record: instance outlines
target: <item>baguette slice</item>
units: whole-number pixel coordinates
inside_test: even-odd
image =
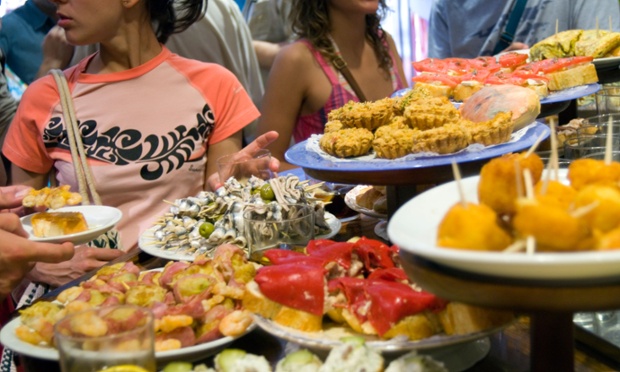
[[[442,326],[446,335],[459,335],[473,333],[498,327],[514,319],[514,314],[510,312],[479,307],[456,302],[450,302],[443,311],[438,314]]]
[[[576,86],[595,83],[598,82],[598,78],[595,66],[591,63],[587,63],[565,70],[546,74],[545,76],[549,78],[549,82],[548,86],[550,91],[556,91],[570,88]]]

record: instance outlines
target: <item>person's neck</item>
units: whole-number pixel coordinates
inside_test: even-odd
[[[144,33],[135,33],[129,37],[116,37],[121,40],[115,40],[100,43],[100,48],[99,52],[88,65],[86,72],[92,74],[99,74],[119,72],[131,69],[139,66],[154,58],[163,50],[152,31]]]
[[[346,15],[336,11],[330,11],[330,20],[331,28],[330,33],[334,41],[337,45],[344,57],[355,58],[360,57],[364,48],[366,40],[366,24],[364,13],[357,16]]]

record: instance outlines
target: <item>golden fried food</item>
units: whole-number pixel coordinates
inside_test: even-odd
[[[567,251],[572,251],[578,249],[589,236],[589,229],[584,221],[572,215],[568,210],[552,205],[546,204],[542,204],[533,199],[519,198],[516,204],[516,212],[512,220],[513,227],[519,237],[525,238],[531,236],[535,238],[538,250]]]
[[[582,158],[571,162],[568,169],[568,178],[571,184],[575,189],[579,190],[590,184],[607,185],[607,186],[618,187],[620,184],[620,163],[614,162],[607,164],[602,160]]]
[[[478,187],[478,196],[480,203],[485,204],[492,208],[495,212],[501,215],[506,214],[512,214],[516,211],[515,202],[518,197],[523,195],[518,195],[518,190],[525,190],[525,186],[522,175],[524,170],[528,169],[532,177],[533,182],[536,183],[540,180],[544,166],[543,162],[537,154],[528,154],[524,152],[507,154],[493,159],[482,167]]]
[[[76,205],[82,202],[82,196],[78,193],[70,192],[70,185],[61,185],[63,186],[51,188],[49,186],[39,190],[32,189],[23,199],[22,204],[25,207],[44,207],[54,209],[60,208],[69,205]]]
[[[339,120],[345,128],[363,128],[372,131],[388,123],[393,116],[394,102],[391,98],[386,98],[381,100],[370,102],[358,102],[350,101],[340,108],[333,110],[328,114],[328,121]]]
[[[460,202],[451,207],[442,220],[438,228],[437,245],[442,247],[490,251],[500,251],[508,247],[511,243],[511,237],[505,230],[500,227],[497,214],[490,208],[487,205],[468,203],[464,207]]]
[[[338,120],[331,120],[333,121],[329,121],[325,124],[324,133],[334,132],[343,129],[345,129],[344,125]]]
[[[591,207],[591,209],[581,217],[591,229],[605,233],[610,231],[620,226],[620,191],[615,187],[600,185],[588,185],[583,188],[577,193],[574,203],[576,209],[581,208]]]
[[[443,126],[423,131],[417,130],[413,133],[413,144],[411,149],[411,153],[429,152],[441,154],[447,154],[459,151],[467,147],[470,143],[470,135],[461,124],[447,124]]]
[[[410,128],[400,121],[396,121],[395,123],[377,129],[374,139],[372,142],[372,146],[378,158],[393,159],[402,157],[412,152],[414,134],[419,131]]]
[[[595,240],[594,249],[599,250],[611,250],[620,249],[620,226],[604,234],[595,232],[594,236]]]
[[[362,128],[348,128],[326,133],[321,138],[319,142],[320,147],[328,154],[342,158],[359,156],[367,154],[370,150],[374,136],[369,130]]]
[[[534,192],[535,198],[539,203],[547,205],[553,205],[568,210],[573,205],[577,192],[575,189],[556,180],[542,180],[535,185]]]
[[[425,130],[440,127],[449,124],[453,124],[457,122],[461,119],[459,112],[447,97],[435,97],[424,100],[413,100],[405,107],[403,115],[411,127],[416,129]]]
[[[510,138],[514,128],[514,122],[512,119],[512,114],[509,112],[499,112],[495,117],[490,120],[482,122],[474,122],[466,120],[461,121],[469,135],[470,139],[470,143],[476,143],[488,146],[507,142]]]

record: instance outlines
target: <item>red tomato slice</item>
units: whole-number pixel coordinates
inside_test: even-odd
[[[430,72],[441,73],[446,71],[446,64],[443,60],[439,59],[429,58],[416,62],[413,62],[413,66],[416,71],[421,72]]]
[[[506,53],[499,56],[499,63],[502,67],[507,68],[513,69],[525,63],[528,58],[527,54],[511,52],[512,53]]]
[[[492,72],[498,71],[502,67],[496,61],[495,57],[486,56],[483,56],[472,59],[470,59],[469,62],[472,69],[483,70],[488,70]]]
[[[577,56],[575,57],[560,58],[548,59],[539,61],[527,64],[519,67],[518,70],[522,70],[531,71],[534,73],[548,73],[555,72],[577,66],[578,65],[591,62],[594,58],[590,56]]]
[[[424,73],[416,76],[411,79],[416,82],[433,83],[437,83],[441,84],[446,85],[453,88],[459,83],[460,79],[444,74],[438,73]]]

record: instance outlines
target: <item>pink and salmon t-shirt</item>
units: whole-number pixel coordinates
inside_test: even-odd
[[[106,74],[87,74],[83,72],[92,56],[65,71],[71,92],[82,138],[97,190],[104,204],[122,209],[123,217],[117,227],[121,235],[121,243],[124,251],[136,246],[139,235],[151,226],[154,221],[170,208],[164,201],[193,196],[205,188],[204,173],[208,146],[228,138],[258,117],[259,113],[246,92],[233,74],[221,66],[183,58],[164,48],[159,55],[141,66],[123,72]],[[46,174],[55,166],[59,184],[69,184],[74,192],[78,189],[57,87],[52,76],[46,76],[32,83],[24,94],[4,143],[3,154],[14,164],[30,172]]]

